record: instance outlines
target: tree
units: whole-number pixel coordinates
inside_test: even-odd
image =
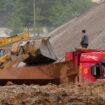
[[[0,20],[0,26],[6,26],[8,22],[8,18],[10,17],[13,10],[14,2],[13,1],[15,0],[0,0],[0,18],[1,22]]]
[[[62,24],[68,21],[74,17],[81,15],[91,7],[91,0],[57,0],[36,0],[36,9],[35,7],[36,13],[35,12],[36,16],[35,18],[36,22],[36,27],[45,27],[43,26],[52,27],[57,27]],[[2,26],[8,26],[9,28],[14,30],[14,32],[19,32],[23,31],[23,29],[27,26],[33,27],[34,20],[33,13],[33,0],[0,0],[0,21],[1,19],[0,24]]]
[[[78,0],[78,3],[77,0],[67,0],[66,2],[63,0],[57,0],[56,2],[55,0],[55,5],[51,8],[50,12],[52,13],[49,18],[49,21],[51,21],[52,25],[57,26],[58,26],[64,23],[65,22],[69,21],[70,19],[76,16],[78,16],[82,14],[90,8],[91,4],[91,0]]]
[[[12,30],[13,30],[11,34],[15,34],[13,35],[23,32],[24,28],[23,22],[21,21],[19,17],[14,16],[14,19],[10,21],[9,26],[9,28],[10,26]]]

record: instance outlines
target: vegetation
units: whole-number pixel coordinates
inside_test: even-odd
[[[68,21],[73,18],[73,17],[78,16],[82,14],[86,11],[91,7],[91,0],[36,0],[35,8],[36,14],[35,12],[36,17],[35,18],[36,22],[36,26],[39,27],[45,27],[43,26],[50,27],[57,27],[62,24]],[[24,28],[28,26],[29,27],[33,27],[34,20],[33,17],[33,0],[0,0],[0,25],[3,26],[11,28],[13,31],[14,29],[14,33],[21,32]]]

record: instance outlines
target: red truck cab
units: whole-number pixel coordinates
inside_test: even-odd
[[[94,82],[98,79],[104,79],[105,77],[105,51],[100,51],[96,49],[87,49],[83,48],[81,49],[76,49],[76,51],[72,52],[67,52],[66,55],[65,60],[68,61],[73,60],[74,65],[79,72],[78,71],[79,82]]]

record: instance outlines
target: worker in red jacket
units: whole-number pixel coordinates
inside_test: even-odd
[[[88,36],[86,34],[86,30],[82,30],[83,35],[81,41],[80,46],[81,44],[82,48],[87,48],[89,44],[88,41]]]

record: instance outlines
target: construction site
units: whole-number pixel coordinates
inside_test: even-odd
[[[105,40],[104,42],[105,34],[105,18],[104,20],[105,14],[105,2],[100,3],[96,5],[83,15],[75,18],[57,28],[48,34],[47,37],[30,37],[30,32],[24,32],[18,35],[10,37],[4,37],[0,39],[0,105],[105,105],[105,46]],[[82,35],[81,30],[86,30],[86,34],[88,35],[89,41],[88,46],[84,47],[80,45]]]

